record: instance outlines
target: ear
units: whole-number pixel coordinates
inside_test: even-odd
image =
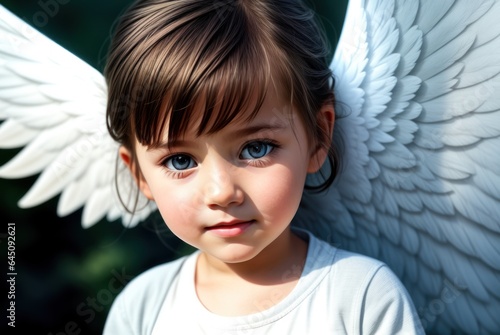
[[[138,168],[137,163],[133,160],[131,152],[122,145],[119,149],[119,155],[123,162],[127,166],[135,180],[139,189],[144,195],[146,197],[150,200],[154,200],[151,191],[147,182]]]
[[[325,103],[322,107],[317,116],[317,122],[319,133],[319,138],[315,139],[315,147],[311,155],[309,163],[307,173],[315,173],[321,168],[325,161],[327,157],[329,149],[331,145],[333,130],[335,119],[335,111],[332,103]]]

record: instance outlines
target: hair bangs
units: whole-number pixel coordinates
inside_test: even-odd
[[[219,59],[219,64],[209,76],[203,77],[195,75],[192,79],[197,83],[191,93],[187,97],[188,90],[178,89],[179,95],[169,96],[165,99],[164,113],[168,114],[167,122],[168,126],[168,140],[174,140],[180,137],[191,127],[196,127],[196,135],[216,133],[232,122],[251,120],[258,112],[264,100],[271,77],[265,61],[256,53],[248,51],[244,44],[239,44],[232,54],[221,54],[221,50],[214,50],[216,54],[208,55],[209,59]]]
[[[139,76],[139,85],[145,87],[145,103],[135,104],[132,126],[137,139],[141,144],[153,147],[176,140],[192,127],[196,127],[196,135],[215,133],[234,121],[250,120],[257,114],[264,100],[270,82],[274,81],[269,52],[247,17],[243,8],[233,7],[228,15],[222,16],[218,13],[209,11],[192,18],[193,22],[187,21],[160,40],[145,53],[143,70]]]

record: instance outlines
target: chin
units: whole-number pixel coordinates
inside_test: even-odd
[[[246,262],[250,261],[259,255],[262,250],[247,245],[243,245],[231,245],[224,248],[224,250],[220,250],[213,252],[204,251],[205,254],[222,262],[228,264],[237,264]]]

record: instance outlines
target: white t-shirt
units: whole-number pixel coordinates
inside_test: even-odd
[[[308,252],[304,269],[296,287],[282,300],[278,291],[274,297],[281,301],[275,304],[271,295],[267,301],[254,302],[261,312],[245,316],[231,317],[217,315],[207,310],[197,298],[194,282],[195,268],[199,251],[178,261],[151,269],[132,281],[115,300],[105,325],[104,334],[187,334],[191,335],[200,334],[214,335],[281,334],[293,335],[318,334],[425,334],[413,304],[405,288],[385,264],[371,258],[338,249],[318,239],[308,232],[300,231],[309,241]],[[289,276],[295,275],[292,268]]]

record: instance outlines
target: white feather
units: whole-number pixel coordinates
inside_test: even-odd
[[[18,122],[12,119],[10,119],[3,122],[0,126],[0,147],[6,149],[17,148],[22,146],[31,141],[35,138],[38,133],[37,131],[29,128],[27,128]]]
[[[33,207],[61,194],[57,208],[58,215],[68,215],[83,206],[82,227],[89,227],[106,217],[117,219],[121,217],[124,224],[133,226],[155,209],[149,204],[132,219],[121,204],[115,191],[114,174],[118,146],[107,133],[105,121],[106,87],[102,74],[66,50],[35,30],[0,5],[0,95],[1,119],[5,120],[0,127],[0,147],[5,148],[24,147],[19,154],[0,168],[0,176],[4,178],[20,178],[41,173],[35,183],[19,202],[20,207]],[[138,191],[132,187],[127,190],[131,193]],[[132,179],[129,173],[121,178]]]

